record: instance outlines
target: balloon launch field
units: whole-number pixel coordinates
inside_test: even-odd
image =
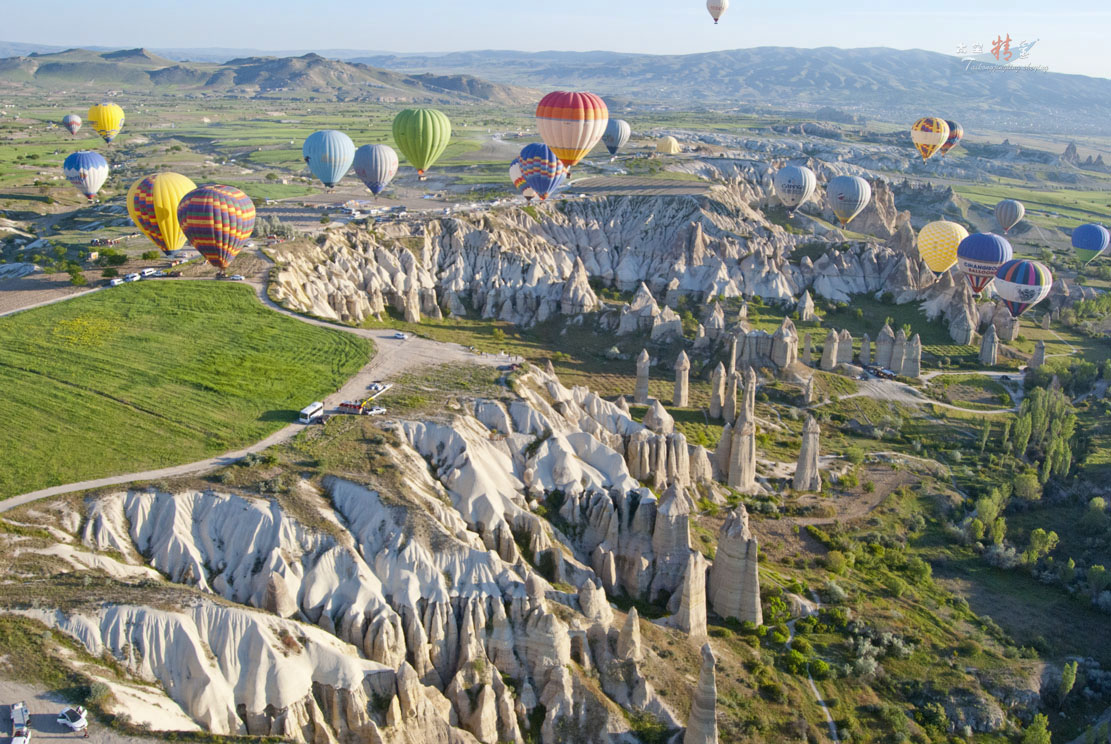
[[[6,423],[0,429],[0,498],[49,485],[193,461],[253,443],[294,420],[300,407],[334,391],[368,361],[371,343],[345,333],[314,327],[264,309],[248,286],[192,281],[128,284],[0,320],[0,413]]]

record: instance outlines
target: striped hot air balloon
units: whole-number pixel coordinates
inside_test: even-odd
[[[402,110],[393,121],[392,131],[395,142],[402,155],[417,169],[420,180],[424,180],[426,171],[438,160],[450,142],[452,127],[449,118],[439,110],[419,108]]]
[[[186,239],[178,218],[178,208],[183,197],[197,186],[191,179],[176,173],[164,172],[138,180],[129,189],[126,200],[126,207],[133,222],[162,252],[169,253],[182,247]]]
[[[90,201],[95,199],[98,192],[109,175],[109,166],[104,157],[95,151],[79,151],[68,155],[63,164],[63,169],[66,179],[72,184]]]
[[[248,196],[239,189],[224,185],[213,185],[198,188],[185,195],[178,209],[178,217],[182,228],[190,243],[208,262],[222,271],[226,269],[252,234],[255,221],[255,206]]]
[[[816,177],[813,171],[806,166],[787,165],[777,171],[773,179],[776,194],[782,203],[792,212],[800,205],[809,199],[816,189]]]
[[[918,236],[918,248],[920,256],[932,272],[940,273],[947,271],[957,263],[957,253],[959,244],[970,235],[964,227],[956,223],[942,220],[928,223],[923,227]]]
[[[602,140],[611,155],[616,155],[619,149],[627,143],[631,136],[631,127],[625,120],[619,119],[610,119],[603,135]]]
[[[927,116],[916,121],[911,130],[912,140],[924,162],[938,152],[949,138],[949,127],[946,120],[937,117]]]
[[[312,133],[304,142],[302,151],[303,157],[311,172],[328,188],[333,188],[346,174],[351,168],[355,154],[355,146],[349,136],[337,130],[322,130]]]
[[[538,143],[533,143],[523,148],[518,159],[522,175],[528,185],[542,201],[558,192],[565,182],[566,170],[559,159],[548,146]]]
[[[399,161],[397,154],[390,146],[380,144],[362,146],[355,152],[354,161],[355,173],[375,196],[379,195],[393,179],[398,171]]]
[[[609,118],[607,106],[599,96],[585,92],[559,92],[548,93],[538,105],[536,112],[538,130],[543,140],[567,168],[571,168],[582,160],[600,140],[608,125]]]
[[[1027,310],[1046,298],[1051,290],[1053,281],[1051,271],[1043,264],[1036,261],[1020,259],[1007,261],[998,270],[995,277],[995,291],[1003,300],[1014,318],[1018,318]]]
[[[1023,204],[1016,200],[1010,199],[1006,199],[999,202],[995,209],[995,216],[998,223],[1003,230],[1005,234],[1022,220],[1025,214],[1025,209]]]
[[[949,134],[947,140],[942,146],[939,154],[944,155],[957,146],[963,137],[963,127],[955,121],[947,120],[946,122],[949,128]]]
[[[957,263],[975,293],[980,294],[993,279],[1001,266],[1012,259],[1013,253],[1012,247],[1006,239],[993,233],[974,233],[960,241],[957,252]]]
[[[872,193],[870,185],[867,181],[858,176],[836,176],[827,183],[827,196],[832,210],[844,227],[867,206],[871,199]]]
[[[71,135],[76,135],[83,123],[81,117],[75,114],[69,114],[62,118],[62,125],[67,128]]]
[[[1071,243],[1082,263],[1088,264],[1104,252],[1111,242],[1111,232],[1101,225],[1089,223],[1078,227],[1073,230],[1071,238]]]
[[[707,0],[706,5],[707,9],[714,21],[715,25],[717,25],[720,19],[729,7],[729,0]]]
[[[515,187],[524,197],[526,201],[530,201],[537,196],[534,190],[528,186],[522,171],[520,159],[516,157],[511,163],[509,171],[510,179]]]
[[[115,103],[104,102],[93,105],[89,110],[87,118],[94,131],[108,143],[112,142],[120,132],[125,121],[125,116],[121,107]]]

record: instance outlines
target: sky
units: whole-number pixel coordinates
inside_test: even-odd
[[[703,0],[329,0],[115,0],[111,4],[48,0],[2,0],[4,22],[0,34],[5,41],[78,46],[173,48],[233,47],[266,50],[362,49],[379,51],[424,52],[485,49],[550,50],[602,50],[671,54],[761,46],[913,48],[955,54],[960,45],[989,44],[998,37],[1010,36],[1013,42],[1041,39],[1025,62],[1055,71],[1111,78],[1111,55],[1106,50],[1111,31],[1111,5],[1105,0],[1013,0],[1009,2],[966,0],[934,0],[928,3],[851,0],[735,0],[717,28],[712,24]]]

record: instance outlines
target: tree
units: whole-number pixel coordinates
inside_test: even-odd
[[[160,252],[155,250],[147,251],[141,254],[141,258],[146,261],[152,261],[160,259]]]
[[[1036,501],[1041,499],[1042,495],[1042,486],[1037,475],[1031,472],[1025,472],[1014,478],[1014,493],[1015,497],[1026,501]]]
[[[84,274],[79,267],[71,267],[69,271],[70,281],[73,286],[84,286],[87,284],[87,280]]]
[[[1021,740],[1021,744],[1052,744],[1051,735],[1048,729],[1048,719],[1046,715],[1042,714],[1037,714],[1030,726],[1025,729]]]
[[[1005,519],[1001,516],[995,519],[992,523],[989,536],[992,542],[996,545],[1002,545],[1006,535],[1006,526]]]
[[[1035,563],[1040,559],[1044,557],[1054,550],[1058,544],[1059,540],[1057,533],[1052,531],[1048,532],[1041,528],[1037,528],[1031,532],[1029,545],[1027,550],[1023,555],[1024,563],[1031,564]]]
[[[1029,416],[1020,414],[1013,427],[1013,436],[1012,440],[1015,454],[1019,457],[1023,457],[1027,449],[1030,439],[1032,431],[1032,422]]]
[[[102,271],[102,278],[113,278],[119,276],[119,271],[115,268],[107,268]]]
[[[992,425],[989,420],[985,420],[984,424],[981,429],[979,448],[980,453],[983,454],[986,448],[987,442],[989,441],[992,430]]]
[[[1072,661],[1065,664],[1062,671],[1062,676],[1057,690],[1058,705],[1062,705],[1075,684],[1077,676],[1077,661]]]

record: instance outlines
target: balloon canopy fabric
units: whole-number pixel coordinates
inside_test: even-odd
[[[178,218],[178,208],[183,197],[198,187],[191,179],[176,173],[164,172],[138,180],[129,189],[126,200],[126,207],[132,220],[144,235],[162,251],[168,253],[183,247],[186,238]]]
[[[945,142],[941,147],[940,154],[945,155],[957,145],[963,137],[964,131],[962,126],[955,121],[947,120],[946,122],[949,128],[949,135]]]
[[[399,169],[399,159],[393,148],[382,144],[360,146],[354,156],[354,166],[356,174],[359,178],[375,196],[379,195],[393,179]]]
[[[109,166],[104,157],[95,151],[78,151],[70,155],[64,160],[63,167],[64,174],[68,181],[90,200],[93,200],[109,175]]]
[[[534,190],[528,186],[522,171],[520,159],[516,157],[511,163],[509,171],[510,179],[517,190],[525,197],[526,201],[530,201],[537,196]]]
[[[106,143],[111,143],[118,135],[121,130],[125,120],[125,116],[121,107],[113,103],[103,102],[90,107],[87,119],[95,132],[104,139]]]
[[[1101,225],[1089,223],[1075,228],[1072,233],[1071,243],[1081,261],[1085,264],[1089,263],[1103,253],[1108,247],[1111,242],[1111,232]]]
[[[600,140],[608,125],[609,120],[608,109],[602,99],[593,94],[585,92],[559,92],[548,93],[540,102],[536,111],[537,126],[541,137],[566,167],[572,167],[581,161]]]
[[[518,160],[522,175],[525,179],[526,183],[542,201],[553,195],[563,186],[566,174],[566,170],[559,159],[549,147],[543,144],[535,143],[523,148]]]
[[[62,119],[62,123],[72,135],[76,135],[83,123],[81,117],[75,114],[68,114]]]
[[[792,211],[810,198],[816,188],[817,181],[814,172],[806,166],[787,165],[777,171],[773,180],[776,193],[782,204]]]
[[[224,185],[214,185],[197,188],[184,196],[178,209],[178,219],[189,241],[208,262],[222,270],[226,269],[252,233],[255,221],[255,208],[253,202],[239,189]]]
[[[1025,209],[1023,204],[1016,200],[1010,199],[1006,199],[999,202],[995,209],[995,216],[998,223],[1003,230],[1005,234],[1022,220],[1025,214]]]
[[[716,26],[722,15],[725,13],[729,6],[729,0],[707,0],[706,5],[707,9],[714,21]]]
[[[450,141],[452,129],[450,121],[447,116],[438,110],[419,108],[402,110],[394,119],[392,131],[395,142],[402,155],[416,168],[422,181],[426,171],[440,158]]]
[[[862,211],[871,200],[872,193],[870,184],[859,176],[836,176],[827,183],[827,195],[831,208],[843,227]]]
[[[680,144],[676,138],[672,136],[668,136],[660,140],[657,146],[657,152],[663,154],[671,154],[669,155],[679,154],[681,150]]]
[[[963,239],[958,246],[957,255],[958,265],[975,293],[979,294],[994,279],[997,271],[1003,264],[1012,259],[1013,253],[1012,247],[1006,239],[993,233],[974,233]]]
[[[942,220],[928,223],[923,227],[918,236],[918,247],[920,255],[931,271],[939,274],[947,271],[957,263],[957,253],[959,244],[970,235],[963,226],[952,222]]]
[[[631,127],[625,120],[619,119],[610,119],[603,135],[602,140],[611,155],[616,155],[619,149],[627,143],[631,136]]]
[[[1044,299],[1051,290],[1053,281],[1051,272],[1043,263],[1029,260],[1010,260],[1002,265],[998,270],[995,277],[995,291],[1003,300],[1014,318],[1020,317],[1024,312]]]
[[[947,141],[949,136],[949,127],[945,119],[930,116],[919,119],[912,127],[911,132],[912,140],[924,162],[938,152]]]
[[[302,155],[311,172],[328,188],[334,187],[351,168],[355,153],[354,143],[345,133],[335,130],[321,130],[310,135],[303,144]]]

